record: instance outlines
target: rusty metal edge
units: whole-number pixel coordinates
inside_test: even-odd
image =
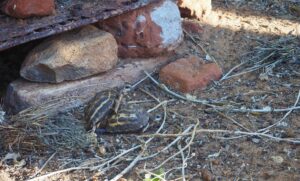
[[[162,0],[150,0],[146,1],[142,1],[137,3],[135,3],[129,6],[124,6],[124,7],[120,13],[120,10],[104,11],[98,12],[95,16],[78,19],[78,17],[74,17],[74,19],[70,19],[63,25],[60,23],[50,25],[43,27],[46,30],[42,31],[33,33],[34,31],[30,33],[28,33],[28,35],[16,37],[11,40],[9,40],[5,42],[0,42],[0,51],[19,45],[35,40],[47,37],[56,34],[71,30],[86,25],[95,23],[101,20],[104,20],[108,18],[122,14],[135,9],[141,8],[152,3],[154,3]]]

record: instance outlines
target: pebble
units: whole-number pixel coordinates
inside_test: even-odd
[[[278,164],[279,164],[283,163],[284,159],[280,156],[273,156],[271,157],[274,162]]]

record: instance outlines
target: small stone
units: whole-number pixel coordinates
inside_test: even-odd
[[[45,16],[53,14],[55,11],[55,5],[54,0],[5,0],[3,4],[2,11],[8,15],[13,17],[20,18],[26,18],[34,16]]]
[[[211,161],[213,165],[220,165],[220,160],[215,159]]]
[[[183,38],[183,34],[179,9],[175,3],[169,0],[159,1],[150,5],[135,10],[100,22],[98,24],[100,28],[113,34],[117,41],[119,46],[119,56],[123,58],[152,57],[174,50],[181,42]]]
[[[106,150],[105,146],[99,146],[98,148],[98,152],[100,156],[104,156],[106,154]]]
[[[278,164],[279,164],[283,163],[284,159],[280,156],[273,156],[271,157],[274,162]]]
[[[211,173],[211,172],[206,169],[203,169],[201,172],[202,179],[205,181],[212,181],[214,179],[212,174]]]
[[[252,138],[252,142],[256,143],[257,145],[260,141],[260,139],[256,138]]]
[[[208,84],[212,81],[220,78],[222,74],[222,70],[214,63],[203,64],[201,59],[195,56],[187,58],[183,58],[169,64],[162,68],[159,74],[161,81],[174,89],[185,93],[193,91],[197,89],[205,89]]]
[[[109,33],[100,30],[93,26],[86,26],[86,27],[62,34],[46,40],[31,51],[24,61],[20,72],[22,77],[30,81],[41,82],[58,83],[67,80],[75,80],[105,72],[113,68],[117,63],[118,58],[117,53],[118,46],[113,36]]]

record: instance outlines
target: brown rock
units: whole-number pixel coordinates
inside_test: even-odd
[[[183,58],[169,64],[162,68],[160,72],[160,80],[166,84],[177,90],[185,93],[193,91],[196,89],[203,89],[213,80],[217,80],[221,77],[222,73],[221,69],[217,65],[213,63],[203,64],[201,59],[197,57],[191,57],[187,58]]]
[[[212,9],[211,0],[179,0],[178,3],[177,3],[180,9],[181,15],[183,17],[193,18],[202,19],[209,18],[210,14]]]
[[[55,11],[55,5],[54,0],[5,0],[3,4],[2,11],[8,15],[18,18],[26,18],[34,16],[45,16],[53,14]]]
[[[97,93],[111,88],[124,86],[127,83],[131,83],[135,82],[139,80],[146,75],[143,72],[143,70],[149,71],[149,72],[161,66],[166,63],[167,59],[166,57],[152,59],[136,60],[132,63],[128,63],[112,70],[104,74],[99,75],[80,80],[64,82],[59,84],[37,83],[31,82],[21,79],[15,81],[10,84],[8,88],[7,93],[4,99],[5,105],[6,110],[12,113],[16,113],[29,107],[34,106],[39,106],[47,103],[53,100],[65,99],[66,98],[75,97],[80,98],[83,103],[88,101]],[[67,103],[61,103],[67,105],[70,103],[66,102]],[[62,109],[65,107],[61,105]]]
[[[210,171],[206,170],[208,169],[203,169],[201,172],[202,179],[205,181],[212,181],[214,178]]]
[[[118,61],[117,52],[118,46],[113,36],[109,33],[100,30],[93,26],[86,26],[86,27],[59,35],[46,40],[31,51],[23,63],[21,70],[21,76],[26,79],[31,81],[57,83],[66,80],[76,80],[107,71],[114,67]]]
[[[183,34],[181,24],[181,19],[180,15],[179,10],[176,4],[169,0],[161,1],[133,11],[117,16],[101,22],[99,22],[99,26],[103,29],[113,34],[117,41],[119,46],[119,56],[124,58],[133,57],[152,57],[172,50],[176,48],[182,40]]]

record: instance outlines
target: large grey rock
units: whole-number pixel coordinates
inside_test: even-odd
[[[65,33],[46,40],[31,51],[23,63],[21,70],[21,76],[26,79],[31,81],[57,83],[66,80],[75,80],[104,72],[113,68],[116,64],[118,59],[117,54],[117,45],[116,41],[112,35],[93,26],[87,26],[80,29]]]
[[[116,87],[120,87],[125,85],[127,83],[131,83],[135,82],[139,80],[145,75],[142,70],[151,71],[167,63],[168,58],[164,57],[159,58],[139,60],[137,61],[131,60],[127,62],[132,62],[120,66],[104,74],[94,76],[80,80],[70,81],[57,84],[41,83],[37,83],[31,82],[21,79],[15,81],[10,84],[8,88],[7,93],[4,99],[5,107],[6,110],[12,113],[16,113],[27,108],[34,106],[40,106],[53,101],[53,100],[68,99],[74,99],[79,98],[83,103],[90,100],[94,95],[95,93],[99,92]],[[69,105],[65,107],[70,107],[69,104],[70,100],[66,102],[61,104]],[[61,106],[62,108],[65,106]]]

